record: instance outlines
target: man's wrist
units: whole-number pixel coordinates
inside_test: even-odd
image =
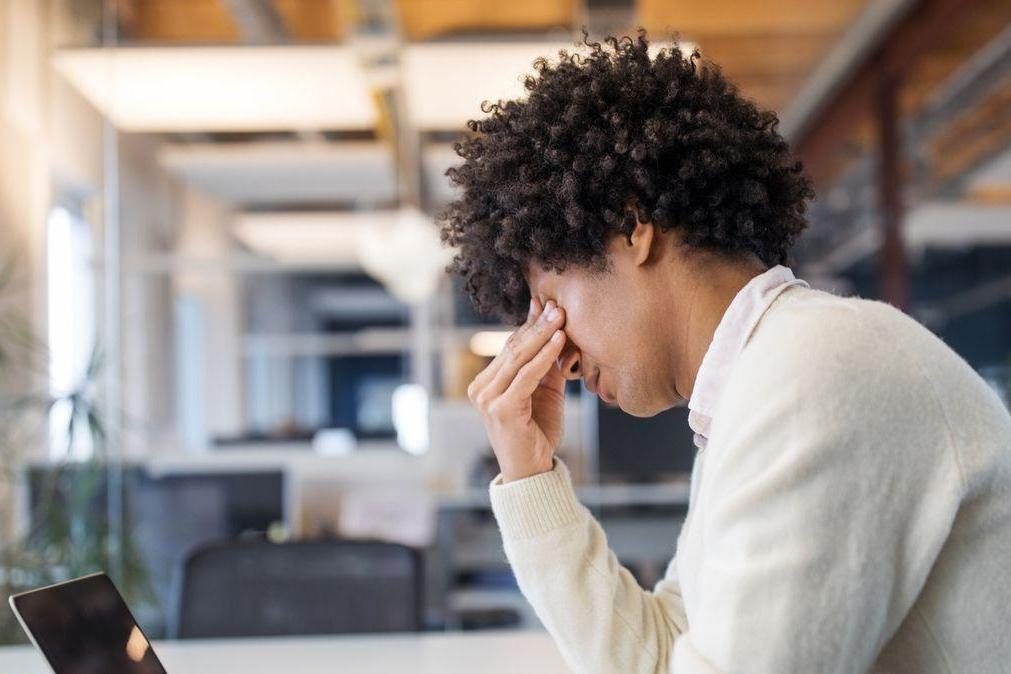
[[[504,541],[515,541],[539,537],[570,525],[581,516],[587,516],[575,494],[568,470],[562,459],[556,456],[552,461],[552,469],[503,485],[501,473],[491,485],[489,495],[492,508]]]
[[[545,467],[533,468],[529,469],[509,470],[501,470],[503,484],[520,480],[553,470],[555,466],[554,456]]]

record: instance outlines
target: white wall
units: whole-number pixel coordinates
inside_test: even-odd
[[[173,284],[170,275],[149,273],[133,264],[141,255],[170,250],[180,220],[182,189],[157,163],[158,140],[152,136],[120,135],[119,140],[119,180],[121,249],[124,257],[121,294],[121,328],[120,332],[123,412],[122,444],[125,455],[139,456],[176,450],[176,412],[174,404],[176,374],[174,361]]]
[[[263,432],[272,430],[277,426],[295,417],[294,397],[296,374],[293,366],[294,360],[286,356],[255,352],[248,355],[246,362],[249,379],[246,393],[250,430]],[[273,274],[255,276],[248,279],[249,314],[247,325],[250,334],[283,334],[295,332],[296,328],[294,289],[288,277]]]
[[[27,320],[32,331],[38,338],[47,335],[46,303],[45,224],[55,196],[64,189],[83,196],[96,191],[101,183],[101,152],[100,117],[56,79],[49,67],[49,57],[54,45],[80,39],[80,19],[70,20],[71,8],[80,11],[80,4],[67,0],[6,0],[0,4],[0,259],[17,261],[17,281],[13,290],[8,288],[0,298],[6,310],[16,311]],[[43,419],[25,418],[26,428],[15,444],[21,457],[4,456],[4,461],[47,456]],[[27,371],[5,371],[0,380],[0,391],[44,391],[47,386],[44,357],[38,369],[30,376]],[[11,540],[17,526],[11,493],[0,483],[0,540]]]
[[[44,296],[43,229],[49,198],[46,80],[44,76],[47,38],[44,4],[30,0],[9,0],[0,7],[0,244],[4,258],[16,257],[21,282],[17,296],[6,298],[32,319],[36,334],[45,334],[44,312],[40,310]]]
[[[179,269],[174,276],[174,291],[177,298],[187,298],[201,315],[196,328],[203,333],[197,337],[198,352],[181,365],[188,368],[187,381],[204,392],[203,407],[203,433],[189,429],[184,435],[188,438],[204,437],[204,443],[214,435],[235,436],[244,429],[245,413],[243,402],[243,357],[242,338],[245,322],[242,311],[241,278],[226,269],[216,272],[203,265],[201,270]],[[205,258],[220,259],[228,256],[232,246],[228,228],[230,213],[226,206],[188,186],[184,191],[181,220],[175,250],[183,258]],[[191,404],[185,397],[188,392],[180,391],[184,398],[179,404]],[[198,451],[205,448],[198,445],[184,448]]]

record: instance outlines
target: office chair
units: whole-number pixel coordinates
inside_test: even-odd
[[[175,610],[170,637],[183,638],[263,636],[419,631],[422,627],[422,580],[420,551],[404,545],[384,541],[335,539],[316,541],[273,543],[263,540],[216,543],[197,548],[185,559],[177,576]]]

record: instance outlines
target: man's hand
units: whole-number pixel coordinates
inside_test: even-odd
[[[503,483],[552,470],[554,454],[561,440],[563,424],[565,378],[556,364],[567,338],[561,328],[564,323],[564,311],[549,300],[543,310],[535,297],[531,302],[527,321],[511,335],[501,352],[468,386],[468,396],[481,415],[501,470]],[[555,314],[549,318],[554,308]]]

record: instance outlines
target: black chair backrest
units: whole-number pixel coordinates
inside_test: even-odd
[[[217,543],[195,549],[185,560],[178,578],[173,635],[177,638],[230,637],[416,631],[422,629],[421,560],[419,551],[408,546],[384,541],[335,539],[331,540],[279,543],[258,540]]]

